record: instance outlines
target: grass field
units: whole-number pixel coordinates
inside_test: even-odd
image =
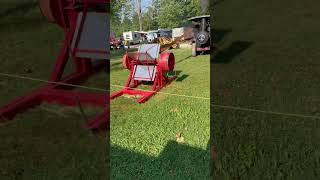
[[[232,0],[216,1],[213,14],[214,22],[214,40],[217,44],[218,49],[215,53],[215,63],[211,64],[213,91],[212,99],[215,104],[226,105],[270,111],[294,113],[316,116],[320,116],[320,50],[319,43],[320,39],[317,34],[320,29],[318,21],[320,14],[318,1],[280,0],[262,1],[246,0],[242,1]],[[313,118],[299,118],[286,116],[257,113],[217,108],[212,111],[214,119],[212,130],[218,150],[218,158],[214,163],[213,170],[215,179],[311,179],[320,179],[320,120]]]
[[[0,127],[0,180],[24,179],[106,179],[108,172],[108,158],[107,147],[108,143],[105,137],[94,137],[90,132],[80,127],[85,121],[78,108],[66,108],[63,106],[45,104],[41,106],[19,115],[12,121]],[[0,72],[5,73],[17,74],[47,80],[63,39],[63,31],[57,25],[48,23],[45,18],[41,15],[36,3],[29,3],[32,1],[0,1],[0,20]],[[1,106],[21,95],[31,91],[42,84],[42,83],[17,79],[13,79],[0,76],[0,106]],[[85,85],[104,89],[107,81],[103,72],[91,78]],[[84,110],[88,116],[93,115],[103,110],[85,107]],[[68,73],[72,69],[68,65]]]
[[[209,128],[210,124],[209,119],[209,100],[182,97],[163,94],[157,94],[144,104],[138,104],[135,100],[135,98],[119,97],[111,102],[111,173],[111,178],[118,179],[208,179],[209,175]],[[199,56],[195,58],[191,57],[191,49],[178,49],[173,51],[176,58],[176,64],[175,68],[178,78],[168,86],[161,90],[161,92],[193,96],[210,97],[210,80],[209,55]],[[113,92],[121,89],[112,86],[113,85],[124,85],[130,71],[123,69],[118,61],[121,57],[112,59],[111,67],[111,88]],[[185,143],[181,144],[176,142],[176,133],[182,132]],[[143,89],[148,89],[146,85]]]

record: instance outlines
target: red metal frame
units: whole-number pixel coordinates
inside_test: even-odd
[[[91,63],[91,59],[83,58],[73,57],[75,68],[75,72],[62,79],[63,72],[71,53],[73,54],[78,49],[75,45],[73,53],[70,47],[76,27],[77,18],[79,12],[74,8],[66,8],[62,7],[62,1],[59,1],[61,14],[63,21],[64,29],[66,34],[65,35],[64,43],[57,59],[49,80],[50,82],[27,95],[19,98],[0,108],[0,121],[13,119],[16,114],[23,112],[44,102],[62,104],[68,106],[75,106],[80,103],[104,108],[104,112],[101,114],[91,119],[84,127],[94,130],[109,129],[109,106],[108,108],[109,100],[108,93],[99,93],[75,91],[71,91],[72,87],[55,83],[53,82],[76,84],[83,82],[94,72],[102,68],[106,68],[107,61],[100,64],[94,68]],[[84,3],[84,18],[90,3],[106,3],[106,0],[102,1],[92,1],[86,0]],[[78,33],[77,44],[80,34]],[[91,49],[85,52],[92,52]],[[70,1],[64,1],[64,3],[69,2]],[[107,54],[109,52],[103,52]],[[66,22],[67,19],[69,23]]]
[[[175,76],[170,78],[163,75],[163,70],[161,66],[159,65],[157,61],[148,61],[150,60],[144,61],[139,61],[139,56],[138,59],[135,59],[131,61],[130,70],[130,72],[126,83],[124,88],[121,90],[112,94],[110,98],[111,100],[123,95],[123,94],[132,95],[136,95],[143,96],[137,100],[138,103],[143,103],[145,102],[157,92],[170,83],[176,78]],[[136,89],[141,82],[142,81],[134,80],[133,78],[134,70],[134,66],[137,65],[150,65],[150,64],[154,65],[157,70],[154,81],[153,80],[152,90],[150,91],[138,90]],[[127,52],[125,56],[128,56],[128,52]]]
[[[153,77],[154,73],[154,72],[157,67],[153,68],[151,73],[150,75],[150,70],[148,69],[149,74],[149,78],[147,78],[139,77],[135,76],[137,69],[137,65],[136,68],[134,68],[133,76],[136,78],[139,78],[140,79],[152,81],[152,80],[154,76]]]
[[[207,47],[203,48],[196,48],[197,51],[209,51],[210,49],[210,47]]]

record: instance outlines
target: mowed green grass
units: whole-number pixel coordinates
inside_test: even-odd
[[[211,64],[213,88],[212,100],[214,104],[226,105],[270,111],[294,113],[316,116],[320,116],[320,50],[318,33],[320,29],[319,19],[320,15],[318,8],[320,3],[315,1],[281,0],[262,1],[246,0],[242,1],[232,0],[227,0],[218,2],[214,8],[214,34],[218,49],[215,53],[215,62]],[[212,115],[214,119],[212,131],[218,151],[218,157],[214,162],[213,171],[214,179],[320,179],[320,119],[310,118],[302,118],[241,111],[228,109],[214,108]]]
[[[208,147],[209,147],[210,125],[210,101],[207,99],[201,99],[162,94],[158,93],[145,103],[141,104],[137,103],[135,98],[131,98],[124,96],[119,97],[111,101],[111,178],[118,179],[208,179],[209,175],[209,163],[210,157]],[[173,50],[176,60],[175,70],[179,77],[169,85],[159,92],[210,98],[210,78],[209,55],[205,55],[196,57],[190,57],[191,53],[191,49],[178,49]],[[113,58],[111,62],[111,73],[110,78],[112,93],[121,89],[112,85],[124,85],[130,72],[123,68],[119,61],[122,57]],[[183,145],[176,142],[176,134],[181,132],[185,142]],[[151,90],[151,86],[146,85],[138,88]]]
[[[90,131],[86,130],[81,127],[85,121],[78,108],[67,108],[63,106],[44,104],[23,114],[17,115],[14,120],[0,126],[0,180],[23,179],[104,179],[108,176],[108,147],[109,143],[105,137],[96,137]],[[5,73],[15,74],[47,80],[53,67],[54,61],[62,44],[63,36],[63,31],[57,25],[48,23],[41,14],[37,6],[26,1],[20,2],[19,3],[10,1],[1,3],[0,18],[0,72]],[[14,79],[0,76],[0,106],[4,105],[10,101],[39,87],[44,84],[42,83],[20,79]],[[106,83],[106,74],[102,72],[89,79],[85,85],[105,89]],[[87,116],[96,115],[103,110],[89,107],[83,107]],[[67,68],[69,73],[71,69],[70,63]]]

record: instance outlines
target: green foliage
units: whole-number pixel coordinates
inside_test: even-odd
[[[187,18],[195,16],[200,14],[201,13],[200,9],[199,0],[188,0],[184,1],[172,0],[160,0],[161,5],[159,15],[157,18],[158,23],[160,28],[175,28],[187,23]]]
[[[110,29],[118,36],[122,35],[123,30],[131,27],[131,22],[128,18],[128,14],[127,16],[126,12],[130,11],[129,7],[127,4],[127,0],[113,0],[111,4],[111,18],[110,16],[111,25]]]
[[[158,0],[157,0],[152,3],[152,4],[146,11],[143,15],[143,25],[144,30],[151,30],[158,29],[158,23],[156,19],[157,15],[158,17],[159,9],[159,5],[160,7]]]
[[[181,26],[187,23],[187,18],[201,14],[201,9],[199,0],[186,0],[182,1],[178,0],[153,0],[149,7],[144,11],[142,18],[144,31],[153,30],[160,28],[172,28]],[[113,1],[112,8],[111,27],[112,31],[116,33],[117,36],[121,36],[123,31],[132,31],[139,30],[139,23],[137,15],[134,9],[134,2],[131,0],[117,0]]]
[[[132,24],[127,31],[139,31],[139,23],[138,16],[136,13],[132,15],[132,21],[131,19]]]

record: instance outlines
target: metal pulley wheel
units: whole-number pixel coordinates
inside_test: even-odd
[[[122,60],[122,66],[126,69],[130,70],[131,68],[131,63],[132,59],[129,55],[129,54],[126,53],[123,57]]]
[[[201,44],[205,44],[208,40],[209,39],[209,35],[206,31],[202,31],[198,33],[197,36],[196,41]]]
[[[161,68],[164,72],[170,72],[174,70],[175,62],[175,58],[173,53],[171,52],[163,52],[165,53],[161,53],[159,58],[158,63]]]

